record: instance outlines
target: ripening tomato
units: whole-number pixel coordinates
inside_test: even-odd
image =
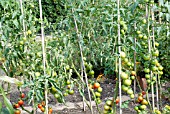
[[[142,95],[145,95],[147,93],[144,91],[142,91]]]
[[[15,110],[14,114],[21,114],[21,112],[18,108],[17,110]]]
[[[146,99],[143,99],[141,103],[143,105],[148,105],[148,103]]]
[[[48,114],[51,114],[53,110],[51,109],[53,108],[49,108],[48,112],[50,113]]]
[[[25,94],[23,93],[21,93],[21,98],[24,98],[25,96]]]
[[[24,103],[24,101],[20,99],[18,102],[18,103],[21,107]]]
[[[136,75],[136,72],[135,71],[131,71],[131,75],[134,76]]]
[[[141,103],[143,101],[143,97],[141,96],[139,96],[138,99]]]
[[[21,106],[17,103],[12,106],[16,109],[20,107]]]
[[[44,106],[46,105],[44,100],[43,102],[42,100],[41,105]]]
[[[39,109],[43,112],[46,110],[44,109],[46,108],[42,107]]]
[[[38,108],[41,109],[42,107],[42,105],[40,104],[38,104]]]
[[[119,102],[119,98],[116,99],[116,104],[120,103]]]
[[[95,82],[93,86],[94,88],[95,89],[100,87],[100,85],[97,81],[96,84]]]

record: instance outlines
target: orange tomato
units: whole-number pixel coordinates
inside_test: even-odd
[[[23,100],[19,100],[18,103],[21,107],[24,103],[24,101]]]
[[[17,103],[12,106],[16,109],[20,107],[21,106]]]
[[[52,114],[52,110],[53,112],[52,108],[49,108],[48,114]]]
[[[18,108],[17,110],[15,110],[14,114],[21,114],[21,112]]]
[[[39,109],[43,112],[46,110],[44,109],[46,108],[42,107]]]
[[[143,97],[141,96],[139,96],[138,99],[141,103],[143,101]]]
[[[45,106],[45,101],[42,101],[41,104],[43,106]]]
[[[120,103],[119,102],[119,98],[116,99],[116,104]]]
[[[96,84],[95,82],[93,86],[94,88],[95,89],[96,89],[100,87],[100,85],[97,81]]]

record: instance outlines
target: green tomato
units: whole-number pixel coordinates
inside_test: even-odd
[[[132,99],[134,99],[135,95],[133,94],[131,94],[130,97]]]
[[[145,34],[143,37],[144,40],[147,40],[148,38]]]
[[[150,84],[151,82],[151,80],[149,79],[147,79],[147,83]]]
[[[92,75],[90,76],[94,75],[94,71],[92,69],[89,73],[89,75]]]
[[[124,36],[125,32],[123,29],[122,30],[121,28],[121,32]]]
[[[120,57],[123,58],[127,57],[126,56],[126,53],[122,51],[120,53]]]
[[[133,80],[135,79],[135,76],[132,76],[130,77],[132,81]]]
[[[141,34],[141,31],[138,31],[135,33],[140,34]]]
[[[111,100],[107,100],[106,103],[109,107],[110,106],[112,105],[112,101]]]
[[[69,90],[68,94],[69,93],[71,95],[75,94],[74,93],[74,90]]]
[[[157,57],[158,55],[159,57],[159,51],[158,50],[154,50],[156,51],[152,52],[152,55]]]
[[[136,106],[133,108],[137,111],[140,109],[138,108],[140,107]]]
[[[152,71],[157,71],[159,69],[155,66],[153,66],[151,67]]]
[[[100,87],[96,90],[101,93],[103,89]]]
[[[143,36],[144,35],[140,34],[137,36],[141,39]]]
[[[159,43],[157,42],[155,42],[155,46],[158,47],[159,45]]]
[[[151,72],[150,71],[150,69],[148,68],[144,68],[144,72],[147,73]]]
[[[143,55],[143,59],[146,61],[150,60],[150,55],[149,54],[147,55]]]
[[[154,59],[150,62],[154,65],[156,65],[158,62],[158,60],[156,59]]]
[[[128,74],[124,72],[121,73],[121,78],[124,80],[128,78]]]
[[[141,110],[145,110],[147,108],[146,105],[140,105],[139,107]]]
[[[60,98],[60,95],[56,93],[55,95],[54,93],[54,97],[57,99]]]
[[[159,65],[158,70],[162,71],[164,69],[162,68],[164,67],[160,66]]]
[[[133,82],[129,79],[125,79],[123,82],[124,85],[130,86],[132,83]]]
[[[146,79],[150,79],[150,75],[149,74],[145,74],[145,77]]]
[[[40,72],[35,72],[35,76],[38,77],[41,75]]]
[[[133,94],[133,90],[132,89],[128,89],[127,92],[129,95]]]
[[[95,92],[95,96],[98,97],[102,96],[101,95],[99,92]]]
[[[154,81],[156,81],[156,76],[153,76],[152,79]]]
[[[54,87],[51,88],[52,93],[56,93],[57,91],[58,90]]]
[[[126,58],[125,58],[122,60],[126,63],[128,63],[128,59]]]
[[[110,108],[111,107],[105,104],[104,106],[104,110],[108,111]]]
[[[158,71],[159,76],[160,75],[163,75],[163,71]]]
[[[127,66],[131,66],[131,62],[129,62],[128,61]]]
[[[142,22],[144,24],[146,24],[147,20],[146,22],[146,19],[143,19]]]
[[[128,92],[126,91],[130,88],[128,86],[122,85],[122,89],[124,92]]]

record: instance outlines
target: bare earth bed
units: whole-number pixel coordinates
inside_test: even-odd
[[[78,88],[74,88],[75,90],[75,91],[74,95],[68,95],[65,99],[66,102],[65,106],[64,104],[57,103],[57,102],[53,95],[50,95],[49,98],[49,107],[50,105],[53,109],[53,113],[56,114],[89,114],[91,113],[88,107],[86,105],[86,109],[87,110],[83,111],[83,102],[82,98],[77,89]],[[114,94],[113,93],[115,85],[116,82],[112,80],[108,79],[101,83],[100,84],[103,89],[101,97],[102,102],[99,106],[99,107],[102,113],[103,109],[103,107],[106,100],[112,98]],[[134,100],[129,99],[128,95],[126,93],[122,93],[122,100],[123,102],[128,100],[129,101],[128,106],[127,108],[123,108],[123,114],[136,114],[136,111],[134,111],[133,107],[139,104],[134,103]],[[15,87],[14,88],[10,95],[10,101],[13,103],[18,101],[18,99],[19,93]],[[94,114],[99,114],[96,107],[94,100],[92,103],[93,107]],[[166,104],[170,105],[170,101],[169,101],[166,99],[162,99],[163,108]],[[26,109],[30,110],[32,109],[30,105],[29,107],[25,101],[24,107],[25,105]],[[29,89],[27,89],[23,90],[24,93],[27,94],[28,90]],[[37,113],[37,114],[41,114],[42,113],[38,108]],[[24,111],[22,111],[22,114],[28,114]],[[88,99],[88,94],[86,94],[86,98]],[[120,107],[117,104],[117,109]],[[119,110],[116,111],[119,113]],[[138,90],[137,92],[139,92]],[[136,95],[137,97],[137,94]]]

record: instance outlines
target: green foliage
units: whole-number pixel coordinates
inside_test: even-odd
[[[4,105],[5,103],[6,107],[8,110],[10,114],[14,114],[14,110],[12,105],[8,98],[7,98],[5,93],[2,87],[0,87],[0,93],[2,94],[4,101]]]

